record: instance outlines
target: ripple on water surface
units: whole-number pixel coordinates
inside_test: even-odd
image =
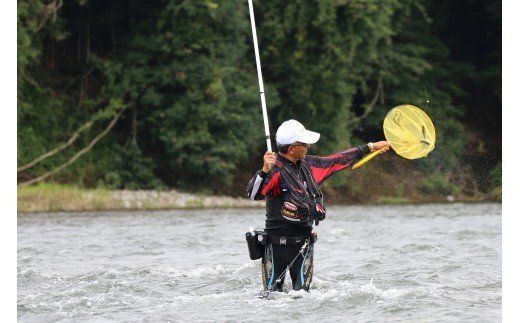
[[[357,321],[416,320],[501,320],[501,204],[453,205],[331,207],[326,220],[317,228],[320,238],[316,245],[313,287],[311,293],[291,291],[275,294],[268,300],[254,298],[261,289],[259,261],[249,261],[243,234],[250,226],[263,227],[263,210],[192,210],[186,211],[31,214],[20,214],[18,220],[18,316],[20,321],[52,321],[61,319],[128,320],[169,320],[178,321],[201,320],[322,320],[329,321],[350,319]]]

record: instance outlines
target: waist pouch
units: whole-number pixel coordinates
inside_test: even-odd
[[[254,260],[262,258],[265,250],[265,246],[267,243],[267,233],[259,230],[254,230],[246,232],[245,236],[248,248],[250,259]]]

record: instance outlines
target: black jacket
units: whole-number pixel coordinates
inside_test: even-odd
[[[249,198],[255,200],[266,199],[266,230],[274,235],[301,236],[310,234],[313,222],[324,220],[326,211],[320,186],[325,180],[339,171],[352,165],[369,152],[369,148],[365,145],[324,157],[308,155],[301,161],[294,163],[280,155],[276,154],[276,162],[269,173],[259,170],[249,182],[247,188]]]

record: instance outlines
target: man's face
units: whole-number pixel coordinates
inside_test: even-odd
[[[310,145],[304,143],[296,142],[289,147],[288,152],[291,156],[292,157],[298,160],[302,160],[306,156],[308,149]]]

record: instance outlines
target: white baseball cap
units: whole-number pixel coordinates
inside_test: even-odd
[[[288,145],[293,143],[298,142],[309,144],[313,144],[317,142],[320,137],[319,133],[307,130],[305,128],[301,123],[293,119],[281,123],[276,133],[276,141],[278,145]]]

